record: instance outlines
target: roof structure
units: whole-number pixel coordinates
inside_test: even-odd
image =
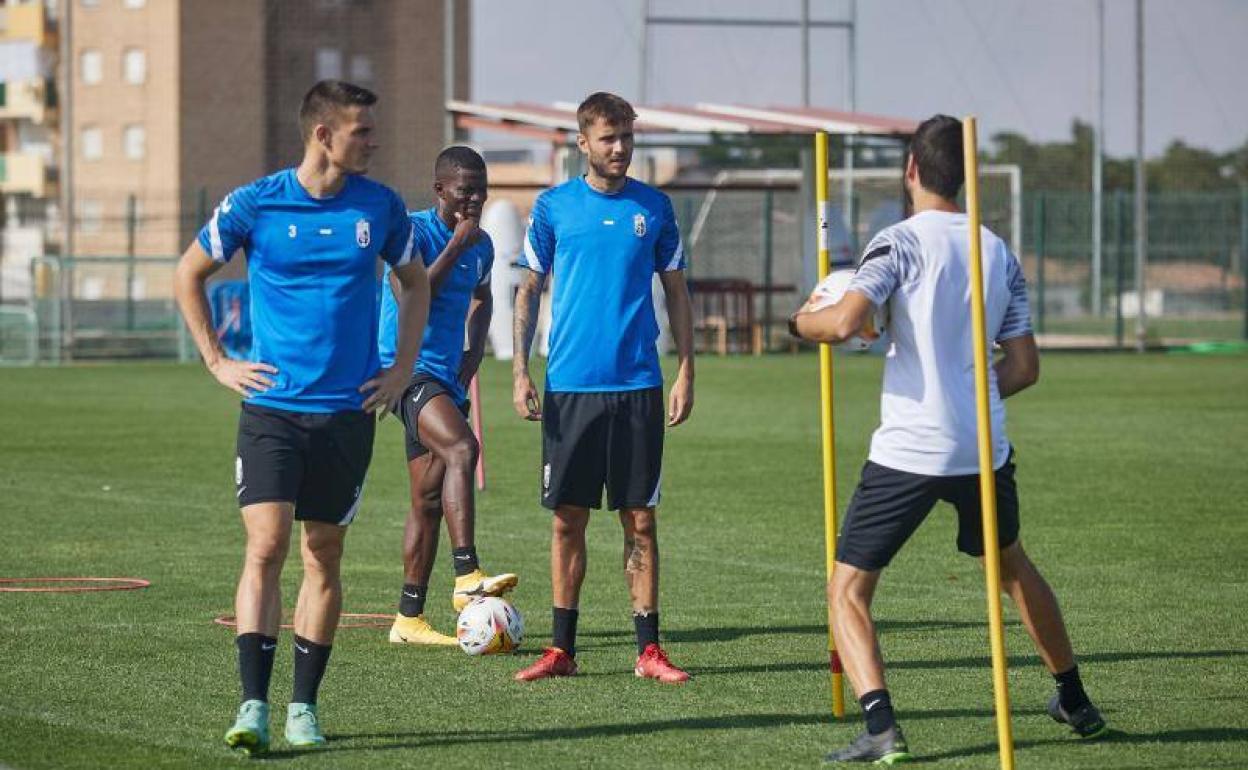
[[[713,103],[699,103],[692,105],[637,106],[638,119],[634,130],[644,134],[746,134],[765,135],[808,134],[817,130],[839,135],[879,137],[906,137],[916,129],[917,122],[905,119],[806,107],[783,106],[761,107]],[[498,131],[562,144],[568,142],[577,132],[576,103],[558,102],[548,105],[522,102],[503,104],[448,100],[446,105],[458,128]]]

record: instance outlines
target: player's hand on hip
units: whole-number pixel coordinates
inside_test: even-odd
[[[537,392],[531,378],[528,374],[515,375],[513,389],[513,404],[518,414],[527,420],[538,421],[542,419],[541,406]]]
[[[377,375],[360,386],[359,393],[370,393],[363,403],[362,409],[367,412],[378,412],[383,418],[385,413],[393,410],[402,398],[411,378],[410,373],[396,367],[390,367],[381,370]]]
[[[692,411],[694,400],[693,381],[679,376],[674,383],[669,395],[668,416],[668,427],[674,427],[686,421]]]
[[[278,370],[267,363],[241,361],[222,356],[215,364],[207,367],[219,383],[247,398],[267,390],[274,385],[273,380],[265,374],[276,374]]]

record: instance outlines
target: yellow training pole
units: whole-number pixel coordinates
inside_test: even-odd
[[[976,118],[969,116],[963,119],[964,159],[972,292],[971,297],[972,331],[974,359],[982,524],[995,705],[1000,761],[1003,770],[1014,770],[1014,761],[1001,602],[1000,561],[990,416],[988,364],[982,263],[978,179]]]
[[[833,364],[831,347],[825,343],[819,345],[823,483],[824,499],[826,577],[830,582],[834,569],[837,532],[836,493],[836,473],[833,404]],[[821,281],[829,272],[828,171],[828,138],[826,132],[820,131],[815,133],[815,156],[817,235],[817,266],[818,276]],[[843,673],[832,629],[832,606],[828,604],[828,643],[833,715],[837,718],[845,717]]]

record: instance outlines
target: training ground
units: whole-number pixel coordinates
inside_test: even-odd
[[[329,745],[321,751],[287,751],[279,722],[290,687],[290,632],[283,632],[274,678],[274,767],[809,767],[860,730],[856,704],[842,725],[831,720],[827,669],[816,357],[806,355],[699,359],[693,420],[669,433],[661,518],[663,631],[670,652],[695,678],[683,688],[637,680],[618,525],[611,514],[594,515],[581,619],[580,678],[521,685],[509,678],[549,637],[548,516],[537,504],[539,427],[513,416],[509,365],[488,361],[481,373],[489,485],[478,501],[478,544],[486,568],[521,573],[514,600],[528,621],[522,655],[472,659],[455,650],[388,645],[384,627],[340,631],[320,702]],[[18,768],[239,766],[220,740],[238,702],[232,631],[211,621],[231,609],[243,542],[233,498],[235,399],[197,365],[111,365],[2,370],[0,383],[0,576],[138,576],[153,582],[146,590],[72,594],[0,593],[0,764]],[[1017,445],[1024,542],[1060,597],[1090,692],[1116,731],[1109,740],[1084,745],[1043,713],[1052,685],[1009,605],[1005,615],[1017,760],[1020,768],[1228,768],[1248,766],[1248,356],[1047,354],[1039,385],[1009,401],[1011,437]],[[875,605],[895,703],[915,755],[948,768],[997,768],[983,578],[974,561],[955,553],[952,510],[941,505],[886,574]],[[400,590],[399,553],[407,490],[398,425],[382,423],[364,505],[347,541],[344,574],[347,612],[392,613]],[[836,382],[840,509],[851,494],[877,414],[880,358],[838,356]],[[449,547],[442,541],[428,613],[437,628],[451,630]],[[292,605],[300,571],[297,548],[286,565],[285,600]]]

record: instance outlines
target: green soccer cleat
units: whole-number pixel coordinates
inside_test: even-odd
[[[1093,704],[1089,702],[1070,713],[1066,712],[1061,706],[1059,696],[1054,694],[1048,704],[1047,710],[1049,714],[1056,722],[1070,726],[1073,732],[1083,739],[1095,739],[1103,737],[1108,734],[1109,730],[1107,723]]]
[[[288,744],[297,747],[314,747],[326,744],[326,739],[321,731],[317,717],[315,704],[291,703],[288,708],[285,730],[285,737]]]
[[[269,744],[269,730],[268,725],[270,708],[268,703],[260,700],[252,699],[242,703],[238,711],[234,725],[225,733],[225,742],[231,748],[249,755],[259,754],[267,751]]]
[[[888,766],[912,760],[904,737],[899,726],[894,726],[876,736],[865,731],[860,734],[845,748],[828,754],[824,757],[824,763],[871,763],[878,766]]]

